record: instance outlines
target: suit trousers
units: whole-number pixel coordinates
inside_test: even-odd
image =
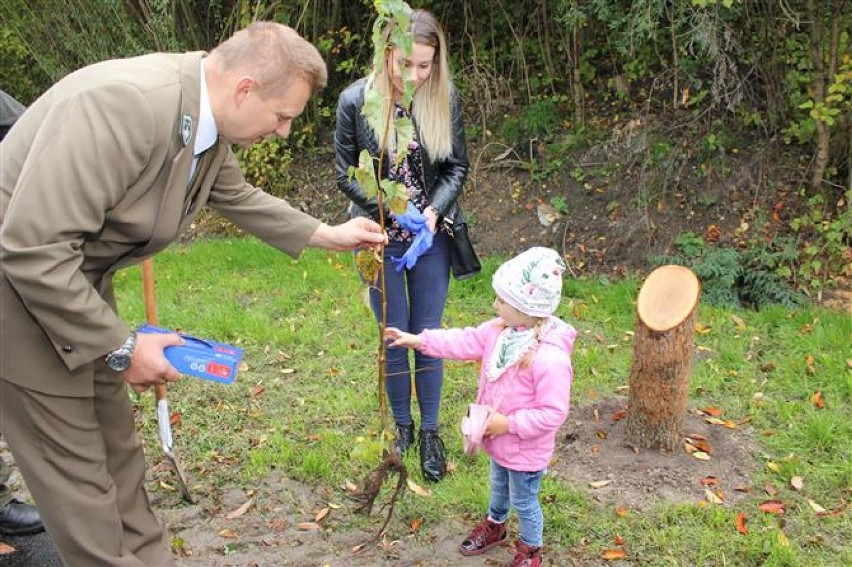
[[[13,497],[11,490],[7,483],[9,479],[11,472],[5,461],[0,456],[0,507],[4,506],[10,502]]]
[[[39,510],[47,530],[53,540],[64,563],[67,567],[102,565],[117,566],[174,566],[175,562],[166,544],[164,532],[153,512],[144,486],[145,464],[141,442],[135,431],[133,414],[126,385],[119,375],[100,365],[94,372],[94,397],[61,397],[26,389],[0,378],[0,429],[3,433]]]

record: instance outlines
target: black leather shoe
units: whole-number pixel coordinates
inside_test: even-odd
[[[420,429],[420,458],[422,474],[425,479],[429,481],[436,482],[441,480],[445,474],[446,470],[446,461],[444,444],[442,440],[439,436],[437,430],[428,430]]]
[[[411,423],[406,425],[397,424],[397,436],[394,442],[394,447],[397,453],[397,455],[401,457],[410,447],[414,442],[414,437],[415,433],[414,424]]]
[[[34,506],[13,499],[9,502],[0,508],[0,534],[9,536],[31,534],[37,533],[44,530],[44,526],[37,510]]]

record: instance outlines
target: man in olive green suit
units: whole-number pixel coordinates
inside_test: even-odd
[[[4,460],[0,457],[0,536],[36,533],[43,530],[43,525],[36,509],[32,506],[16,499],[7,483],[9,479],[11,472]],[[21,103],[4,91],[0,89],[0,142],[8,131],[26,109]]]
[[[379,245],[386,237],[372,221],[327,225],[246,183],[228,143],[247,146],[273,134],[284,137],[312,94],[326,85],[326,67],[315,47],[281,24],[256,22],[206,54],[155,54],[94,64],[64,77],[30,106],[0,145],[0,426],[65,564],[70,565],[175,565],[144,488],[145,463],[125,385],[139,391],[180,377],[163,355],[163,348],[182,342],[176,334],[134,334],[117,315],[111,281],[116,270],[137,263],[169,245],[191,222],[206,203],[243,229],[295,258],[307,245],[336,250]]]

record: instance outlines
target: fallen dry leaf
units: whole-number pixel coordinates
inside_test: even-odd
[[[825,402],[824,397],[822,391],[817,390],[811,397],[811,401],[817,409],[825,409]]]
[[[255,397],[259,396],[261,394],[266,390],[263,386],[254,386],[252,389],[252,396]]]
[[[236,532],[229,528],[227,528],[222,530],[217,534],[221,537],[229,539],[234,539],[238,537]]]
[[[766,465],[771,471],[775,472],[779,472],[780,470],[780,465],[778,465],[778,463],[772,461],[768,461]]]
[[[773,496],[777,494],[778,490],[775,486],[770,483],[765,483],[763,487],[764,490],[769,496]]]
[[[227,519],[232,519],[237,518],[243,515],[250,508],[254,501],[254,499],[250,498],[243,504],[240,507],[229,513],[224,517]]]
[[[738,330],[743,330],[747,327],[743,319],[736,315],[732,314],[730,316],[731,319],[735,324]]]
[[[411,522],[410,526],[411,528],[412,533],[417,533],[421,526],[422,522],[423,521],[419,518],[414,518]]]
[[[710,455],[704,451],[700,451],[696,450],[695,452],[691,453],[691,456],[699,460],[706,461],[710,460]]]
[[[701,485],[706,487],[709,486],[714,486],[718,485],[719,482],[716,476],[704,476],[700,481]]]
[[[824,513],[820,513],[817,515],[835,516],[840,514],[844,512],[851,507],[850,503],[847,503],[845,499],[841,498],[841,504],[833,509],[829,510]]]
[[[362,543],[352,547],[351,550],[352,553],[355,554],[361,551],[367,544],[368,543]]]
[[[297,529],[304,531],[310,531],[322,529],[319,523],[313,522],[302,522],[297,524]]]
[[[432,495],[431,491],[427,489],[422,487],[415,483],[409,478],[406,478],[407,484],[410,490],[419,496],[428,497]]]
[[[626,555],[626,551],[623,549],[606,549],[601,554],[601,558],[608,561],[612,560],[623,559]]]
[[[330,510],[328,507],[327,507],[318,511],[314,519],[315,522],[319,523],[329,514]]]
[[[808,504],[812,508],[815,513],[820,514],[826,514],[827,512],[824,508],[811,499],[807,499]]]
[[[789,547],[789,540],[787,536],[783,532],[779,532],[778,535],[778,541],[780,546],[783,547]]]
[[[701,324],[700,322],[696,322],[694,327],[695,331],[699,334],[707,334],[711,332],[712,328],[711,326]]]
[[[813,355],[806,355],[805,358],[806,370],[808,374],[815,374],[816,370],[815,369],[815,360]]]
[[[624,541],[623,537],[619,534],[616,534],[615,538],[614,539],[614,544],[618,546],[622,546],[624,545]]]
[[[730,420],[725,420],[714,417],[709,417],[704,420],[707,423],[714,425],[720,425],[730,429],[738,429],[738,425],[734,422]]]
[[[688,438],[694,441],[708,441],[708,437],[703,435],[693,433],[687,435]]]
[[[608,479],[606,480],[602,480],[589,482],[589,486],[596,489],[604,487],[612,483],[612,480]]]
[[[793,476],[790,480],[790,484],[792,488],[798,491],[802,490],[804,483],[803,477],[799,476]]]
[[[724,503],[723,499],[722,499],[715,493],[708,489],[703,490],[705,494],[705,498],[709,503],[720,505]]]
[[[714,407],[706,407],[699,410],[705,414],[713,417],[717,417],[723,414],[724,410]]]
[[[738,513],[735,520],[736,530],[741,534],[745,535],[748,533],[746,525],[746,517],[744,513]]]
[[[360,490],[358,488],[355,484],[348,480],[347,479],[344,483],[343,488],[348,492],[352,493],[356,493]]]
[[[626,410],[622,409],[617,411],[613,413],[611,417],[611,421],[614,423],[626,417]]]
[[[780,515],[785,512],[785,504],[781,500],[775,499],[770,499],[772,500],[767,500],[761,503],[758,507],[759,510],[766,513]]]
[[[625,507],[620,507],[616,508],[615,513],[618,517],[623,518],[627,517],[629,514],[629,509]]]

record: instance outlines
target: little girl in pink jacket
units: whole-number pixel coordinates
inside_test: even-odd
[[[482,447],[491,457],[490,473],[491,493],[488,513],[461,544],[459,550],[462,555],[480,555],[507,539],[506,521],[511,507],[516,510],[521,528],[512,567],[536,567],[542,565],[543,516],[538,497],[541,481],[552,458],[558,429],[567,418],[573,374],[571,358],[576,332],[574,328],[553,315],[560,301],[564,263],[556,251],[536,246],[502,264],[491,280],[496,296],[493,304],[498,317],[473,328],[424,331],[415,336],[390,327],[385,332],[393,345],[414,348],[434,357],[481,361],[477,403],[490,408],[482,439]]]

